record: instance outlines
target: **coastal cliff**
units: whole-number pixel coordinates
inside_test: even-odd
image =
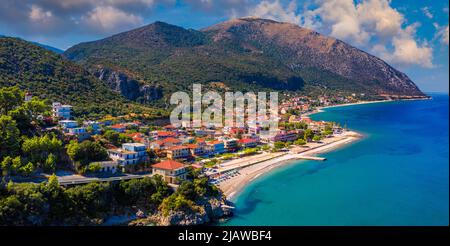
[[[151,224],[161,226],[183,226],[204,225],[214,223],[232,216],[233,214],[232,205],[229,201],[228,202],[222,194],[218,196],[201,201],[191,210],[172,210],[167,213],[160,211],[158,213],[150,215],[145,218],[136,220],[129,223],[130,226],[145,226]]]

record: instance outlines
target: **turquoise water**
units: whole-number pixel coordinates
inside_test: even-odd
[[[224,225],[406,225],[449,225],[449,95],[436,94],[433,100],[394,102],[351,106],[328,109],[323,113],[312,116],[316,120],[334,121],[365,134],[365,138],[344,148],[322,155],[329,159],[323,163],[308,161],[296,162],[280,168],[258,179],[245,188],[236,199],[236,215]]]

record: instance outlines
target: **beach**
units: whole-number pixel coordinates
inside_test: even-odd
[[[288,152],[265,153],[233,161],[233,163],[228,163],[222,168],[221,172],[234,169],[238,171],[238,175],[232,176],[218,185],[230,201],[234,197],[248,184],[257,178],[269,172],[274,169],[290,163],[293,161],[316,156],[319,154],[347,145],[358,140],[362,137],[359,133],[352,131],[347,131],[343,133],[329,138],[324,139],[319,143],[309,143],[302,147],[294,147]]]

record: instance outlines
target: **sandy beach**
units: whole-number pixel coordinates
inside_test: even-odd
[[[324,139],[321,143],[309,143],[308,145],[301,147],[295,147],[288,152],[266,153],[250,157],[253,161],[254,164],[247,159],[243,159],[235,160],[231,165],[242,165],[244,166],[235,167],[239,172],[239,174],[228,179],[222,182],[217,186],[224,192],[228,199],[232,199],[234,197],[247,185],[252,181],[264,174],[268,173],[275,168],[291,163],[296,160],[299,160],[305,157],[317,156],[319,154],[338,148],[356,141],[360,139],[361,135],[352,131],[347,131],[342,134],[332,137]],[[226,165],[222,171],[226,169],[230,169],[230,165]]]

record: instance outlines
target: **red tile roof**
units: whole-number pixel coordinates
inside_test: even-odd
[[[217,140],[213,141],[207,143],[213,145],[224,143],[222,142],[224,141]]]
[[[160,131],[158,133],[157,131],[157,136],[162,137],[171,137],[176,136],[176,133],[172,132],[168,132]]]
[[[240,143],[245,144],[249,143],[253,143],[258,142],[254,139],[244,138],[246,139],[241,139],[237,141]]]
[[[183,146],[174,146],[168,149],[171,150],[175,150],[186,149],[189,147]]]
[[[110,127],[112,128],[116,128],[114,129],[121,128],[125,128],[127,127],[123,124],[117,124],[112,126]]]
[[[187,165],[182,164],[182,163],[171,160],[166,160],[152,166],[154,168],[166,170],[176,170],[184,167]]]
[[[187,144],[186,147],[190,149],[195,149],[199,147],[197,144]]]
[[[181,140],[174,138],[171,137],[167,138],[161,141],[164,143],[180,143],[181,141]]]

